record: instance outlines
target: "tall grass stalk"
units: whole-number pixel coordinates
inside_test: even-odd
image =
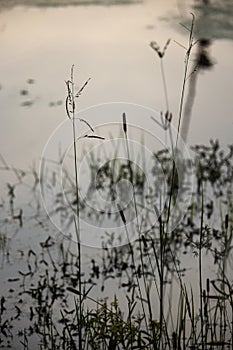
[[[192,17],[191,27],[189,30],[190,32],[189,37],[188,48],[186,52],[186,57],[184,71],[184,75],[181,93],[181,96],[179,110],[178,124],[176,142],[176,147],[177,147],[180,130],[182,116],[183,114],[184,101],[186,88],[186,85],[188,77],[188,71],[190,59],[191,52],[193,47],[196,43],[194,40],[193,34],[194,30],[195,17],[193,13],[191,13]]]
[[[159,230],[160,252],[160,267],[159,271],[160,291],[160,315],[159,319],[160,329],[159,344],[159,348],[162,348],[162,333],[164,317],[164,255],[168,240],[169,225],[170,221],[171,209],[172,197],[174,192],[175,178],[176,164],[175,159],[178,154],[177,153],[178,142],[180,133],[181,120],[183,115],[183,110],[185,94],[187,80],[188,78],[188,71],[191,52],[194,44],[193,39],[193,34],[195,17],[192,13],[192,19],[191,26],[189,30],[189,35],[188,48],[186,52],[186,57],[185,61],[184,74],[181,92],[178,117],[178,125],[175,144],[175,150],[172,144],[172,150],[173,154],[171,179],[170,190],[168,201],[168,207],[164,223],[162,217],[157,214],[159,221]],[[163,60],[164,54],[170,41],[169,39],[162,52],[154,41],[151,43],[151,47],[156,51],[160,59],[162,79],[163,83],[167,113],[169,109],[168,95],[167,91],[165,75],[164,71]],[[171,120],[171,113],[168,121],[168,127]],[[183,291],[183,284],[180,285]],[[176,262],[174,257],[174,262],[176,267]],[[179,281],[182,281],[179,275]],[[188,302],[187,298],[186,300],[187,304]]]
[[[193,14],[191,13],[192,17],[191,28],[188,30],[190,31],[188,44],[188,48],[186,52],[186,57],[185,61],[184,74],[181,92],[180,102],[179,107],[178,120],[177,135],[176,133],[175,149],[173,155],[173,163],[172,170],[171,183],[171,187],[169,199],[168,203],[167,220],[167,230],[170,228],[168,227],[170,218],[171,206],[172,196],[174,188],[175,172],[176,166],[175,161],[178,144],[178,142],[180,134],[180,130],[181,122],[183,114],[184,99],[185,97],[186,86],[188,75],[188,70],[191,52],[193,47],[195,43],[193,41],[193,35],[195,18]]]
[[[169,105],[168,92],[166,80],[164,68],[164,56],[169,44],[170,44],[170,39],[168,39],[163,49],[164,50],[161,50],[157,43],[154,41],[150,43],[151,48],[155,51],[160,59],[160,65],[162,80],[163,87],[165,100],[166,107],[166,111],[169,112]]]
[[[77,150],[76,124],[75,112],[76,108],[76,103],[75,99],[79,97],[87,84],[89,80],[86,81],[77,94],[75,94],[74,71],[74,64],[71,68],[70,80],[66,81],[67,91],[66,106],[66,110],[68,118],[71,119],[72,123],[73,144],[74,160],[75,188],[76,218],[74,215],[75,234],[76,232],[78,255],[78,285],[79,297],[78,320],[79,345],[79,349],[82,349],[82,308],[83,300],[81,296],[82,294],[82,277],[81,279],[82,273],[81,249],[80,214],[79,189],[78,178]]]
[[[126,149],[127,156],[128,160],[128,165],[130,174],[130,178],[133,188],[133,201],[134,207],[137,223],[137,227],[140,259],[142,271],[142,275],[144,287],[147,303],[149,315],[149,319],[153,342],[153,347],[155,350],[158,349],[160,341],[161,341],[164,328],[163,325],[165,325],[165,329],[167,337],[168,345],[170,341],[167,331],[166,324],[163,323],[164,319],[163,310],[163,283],[162,279],[164,278],[164,254],[162,254],[160,262],[159,270],[160,282],[160,290],[159,294],[160,298],[160,333],[158,339],[155,332],[152,311],[152,307],[150,293],[150,287],[146,280],[146,275],[144,267],[145,262],[144,261],[145,256],[144,251],[145,246],[141,243],[145,242],[145,237],[142,235],[138,218],[138,212],[136,200],[134,181],[133,176],[133,172],[130,160],[131,159],[130,154],[127,131],[127,122],[125,113],[123,113],[123,129],[125,137]],[[139,288],[139,292],[147,330],[148,332],[148,327],[147,318],[144,307],[143,302],[142,293],[137,272],[135,270],[137,282]],[[145,257],[149,257],[149,263],[153,272],[154,270],[148,253]],[[155,274],[153,273],[154,280],[157,291],[158,291],[157,283]],[[164,53],[170,41],[170,39],[165,46]],[[163,241],[161,245],[163,252],[164,248]],[[125,228],[127,230],[126,222],[124,222]],[[134,254],[133,249],[131,249],[132,254]],[[160,227],[160,233],[161,231],[161,225]],[[166,84],[165,79],[164,82]],[[156,256],[157,259],[157,253]]]
[[[174,149],[172,144],[173,160],[172,171],[171,188],[170,192],[166,223],[166,227],[165,229],[162,217],[156,207],[155,210],[159,224],[159,231],[160,253],[159,262],[155,248],[154,250],[154,254],[158,271],[159,279],[160,290],[159,295],[159,307],[160,311],[159,322],[159,334],[158,347],[159,349],[163,347],[163,324],[166,323],[164,316],[164,256],[167,242],[170,216],[171,206],[171,202],[174,185],[175,164],[174,155]],[[170,132],[170,125],[172,115],[169,111],[169,105],[167,88],[164,69],[163,61],[164,55],[168,46],[170,42],[170,38],[165,45],[163,50],[160,50],[160,48],[156,42],[151,42],[150,45],[157,54],[160,60],[160,66],[162,78],[165,101],[167,112],[166,110],[165,117],[165,123],[163,120],[163,116],[161,113],[162,125],[155,120],[153,120],[167,131],[168,128]],[[186,54],[187,56],[185,68],[184,79],[182,89],[180,105],[179,112],[179,121],[178,126],[180,123],[184,99],[184,94],[188,68],[189,57],[191,49],[192,34],[190,35],[189,43],[190,49]],[[177,145],[179,131],[179,125],[176,140],[176,147]],[[171,131],[170,136],[172,143],[173,141],[171,135]],[[192,28],[191,29],[190,33],[192,33]]]
[[[204,217],[204,193],[203,182],[201,185],[201,216],[199,244],[199,290],[200,306],[200,310],[201,330],[201,340],[202,348],[203,350],[205,349],[204,334],[204,329],[203,310],[203,295],[202,276],[202,253],[203,243]]]
[[[137,228],[139,244],[140,254],[140,259],[141,263],[143,280],[144,284],[145,291],[147,291],[147,285],[145,277],[144,269],[144,265],[142,251],[142,243],[140,237],[140,227],[138,217],[138,213],[136,199],[134,182],[132,166],[131,165],[131,161],[129,145],[128,140],[128,131],[127,124],[126,115],[127,114],[123,113],[123,128],[125,140],[127,157],[128,161],[128,166],[130,174],[130,181],[132,185],[133,191],[133,202],[137,223]],[[143,300],[141,288],[135,263],[133,263],[135,267],[135,270],[137,282],[139,290],[140,298],[146,326],[148,332],[148,326],[147,319],[143,302]],[[126,220],[123,218],[124,214],[122,210],[119,212],[121,213],[122,221],[123,221],[127,236],[130,249],[132,256],[133,261],[134,259],[134,252],[131,243],[129,239],[128,229],[126,224]],[[148,302],[149,308],[150,306],[150,299],[149,297]],[[146,294],[148,298],[148,294],[146,293]]]
[[[143,301],[143,296],[141,288],[137,270],[136,267],[136,262],[135,260],[133,247],[130,240],[129,235],[127,224],[127,222],[123,211],[121,207],[118,204],[118,208],[122,221],[123,222],[126,234],[130,252],[132,261],[132,265],[134,266],[135,271],[135,275],[138,287],[141,304],[144,318],[147,331],[149,331],[147,320],[147,317]],[[145,275],[142,276],[145,278]]]
[[[164,309],[164,255],[165,243],[164,228],[161,215],[158,219],[159,221],[159,232],[160,252],[160,272],[159,276],[160,286],[160,297],[159,301],[160,307],[160,311],[159,322],[160,326],[159,328],[160,332],[159,337],[159,349],[162,345],[163,333],[163,329]]]
[[[164,68],[163,57],[162,57],[160,61],[161,70],[162,78],[164,89],[165,98],[166,104],[166,110],[169,111],[169,103],[168,94],[166,80]]]

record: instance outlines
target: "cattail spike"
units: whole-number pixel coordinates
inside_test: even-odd
[[[225,219],[225,228],[227,231],[228,227],[229,218],[228,214],[226,214]]]
[[[126,115],[127,114],[123,113],[123,129],[125,134],[127,134],[127,128]]]
[[[122,220],[124,224],[125,226],[126,224],[126,219],[124,213],[119,204],[117,204],[118,209]]]
[[[206,285],[207,293],[211,292],[210,291],[210,281],[208,277],[206,281]]]

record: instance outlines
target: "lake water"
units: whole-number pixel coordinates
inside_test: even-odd
[[[98,104],[113,102],[126,102],[142,105],[160,111],[166,110],[159,60],[156,54],[149,46],[150,41],[156,41],[162,48],[168,38],[172,40],[165,55],[164,62],[168,90],[169,108],[173,114],[173,125],[177,125],[179,103],[184,69],[185,49],[175,43],[188,47],[188,32],[180,24],[190,25],[191,19],[188,14],[192,10],[196,15],[198,37],[212,37],[213,41],[208,49],[214,65],[211,69],[199,72],[196,84],[197,89],[188,136],[189,143],[207,143],[210,138],[219,138],[224,145],[232,141],[232,103],[231,92],[233,87],[232,70],[232,7],[230,1],[226,1],[227,10],[221,12],[222,5],[210,15],[203,15],[207,10],[191,8],[192,3],[172,0],[164,2],[147,0],[143,2],[106,6],[102,5],[53,7],[22,6],[23,2],[16,2],[18,6],[6,8],[0,6],[0,36],[1,54],[0,77],[1,128],[0,147],[2,156],[11,164],[22,167],[27,167],[40,158],[43,148],[52,132],[66,117],[64,106],[66,91],[64,81],[69,78],[71,65],[75,63],[75,79],[79,86],[91,76],[89,86],[79,99],[79,110]],[[215,23],[208,34],[202,23]],[[90,121],[95,125],[102,122],[100,115],[97,120]],[[148,121],[144,120],[141,126]]]
[[[79,88],[90,77],[91,79],[78,100],[79,116],[87,120],[95,130],[107,137],[113,133],[117,139],[118,135],[117,122],[121,126],[122,112],[128,111],[128,122],[138,128],[137,143],[141,142],[141,131],[145,131],[146,142],[151,139],[147,137],[149,130],[160,140],[160,135],[150,117],[154,116],[160,122],[159,111],[165,112],[167,108],[163,85],[159,58],[149,45],[151,41],[156,41],[161,48],[171,39],[163,60],[168,96],[169,111],[173,114],[172,123],[175,131],[178,125],[178,113],[184,73],[186,48],[188,48],[189,28],[191,24],[191,12],[195,14],[195,39],[201,39],[208,44],[202,47],[205,60],[201,70],[197,70],[195,59],[200,49],[198,44],[194,46],[190,60],[190,71],[187,79],[184,122],[181,127],[187,145],[200,144],[207,144],[210,138],[219,140],[224,149],[232,140],[233,121],[232,117],[233,65],[232,61],[233,53],[233,6],[231,1],[211,1],[207,7],[200,2],[175,0],[163,1],[144,0],[146,1],[73,1],[65,6],[63,1],[51,1],[49,6],[37,1],[0,1],[0,45],[1,49],[0,70],[0,98],[1,114],[0,143],[1,167],[12,166],[16,168],[29,169],[35,162],[35,168],[38,172],[45,146],[57,135],[55,130],[60,130],[60,136],[68,147],[73,144],[67,141],[68,133],[62,134],[63,129],[57,129],[67,118],[65,107],[66,89],[65,80],[70,79],[70,68],[74,64],[75,80]],[[13,262],[17,262],[17,269],[24,265],[20,253],[44,240],[49,232],[53,235],[56,230],[51,224],[43,228],[43,219],[35,225],[34,216],[36,204],[29,201],[32,195],[31,188],[26,185],[17,192],[17,208],[27,199],[25,212],[28,218],[23,229],[19,230],[16,222],[6,234],[14,239],[10,265],[4,261],[1,273],[4,280],[16,273]],[[5,202],[6,182],[16,182],[15,175],[6,171],[1,171],[1,202]],[[84,248],[84,255],[97,254],[97,250]],[[9,284],[4,282],[0,288],[5,293],[9,288]],[[183,263],[190,267],[193,262],[186,256]],[[189,275],[188,281],[196,274],[196,266]],[[207,266],[204,270],[204,276],[212,275]],[[85,133],[85,125],[80,125],[80,134]],[[151,153],[153,142],[146,145]],[[112,285],[109,281],[108,292],[112,293]],[[28,182],[33,184],[33,176],[29,178]],[[1,216],[4,228],[6,218]],[[91,107],[97,105],[94,114]],[[135,109],[135,114],[130,112]],[[32,235],[34,228],[36,233]]]

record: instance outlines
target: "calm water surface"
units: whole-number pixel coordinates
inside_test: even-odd
[[[189,14],[192,4],[173,0],[164,2],[147,0],[141,3],[107,6],[102,5],[54,7],[18,6],[7,8],[2,7],[0,14],[0,45],[1,49],[0,80],[1,127],[0,147],[2,156],[11,164],[23,167],[31,165],[33,160],[40,158],[44,146],[53,131],[66,117],[64,108],[65,90],[64,80],[69,78],[71,64],[75,64],[75,79],[80,86],[88,77],[92,78],[87,89],[79,100],[80,109],[107,102],[128,102],[142,105],[158,111],[166,109],[161,78],[159,59],[149,46],[150,41],[155,41],[162,47],[168,38],[172,40],[164,59],[165,71],[168,89],[169,107],[173,114],[173,124],[177,126],[179,102],[184,68],[185,50],[179,45],[188,46],[188,33],[180,24],[190,25]],[[192,8],[197,18],[197,37],[214,37],[208,49],[209,55],[213,63],[212,69],[199,72],[196,84],[196,94],[188,136],[189,143],[207,143],[210,138],[219,138],[224,145],[232,141],[232,91],[233,87],[232,70],[232,55],[233,51],[230,12],[221,14],[220,10],[212,15],[204,14],[204,9]],[[212,26],[208,34],[202,22],[213,24],[217,17],[220,22],[219,27]],[[91,120],[93,125],[103,122],[100,115],[97,120]],[[148,121],[143,119],[142,127]],[[232,11],[232,6],[225,2]]]
[[[219,139],[223,147],[232,142],[233,121],[232,117],[233,65],[232,61],[233,53],[233,9],[230,1],[212,1],[208,8],[199,3],[179,1],[146,0],[142,2],[131,1],[123,3],[91,2],[74,2],[71,6],[25,6],[24,2],[0,2],[0,45],[1,49],[0,70],[0,147],[1,161],[3,166],[3,159],[10,165],[22,168],[29,168],[35,161],[37,170],[43,149],[56,127],[66,119],[65,105],[66,89],[64,80],[69,79],[71,65],[75,64],[75,78],[79,87],[91,76],[91,80],[79,100],[79,110],[96,105],[112,102],[126,102],[145,106],[159,112],[166,110],[159,58],[149,46],[150,41],[156,41],[162,48],[169,37],[171,41],[164,58],[164,65],[168,92],[169,108],[173,115],[173,126],[177,127],[179,104],[184,71],[185,48],[188,44],[188,31],[180,23],[190,27],[191,22],[190,11],[196,15],[196,39],[210,39],[206,52],[212,67],[198,72],[194,81],[191,75],[187,82],[193,82],[194,100],[185,135],[188,144],[208,143],[209,139]],[[18,234],[16,229],[15,240],[18,252],[42,240],[47,233],[37,227],[37,234],[33,236],[34,221],[29,220],[25,229]],[[93,127],[102,123],[121,122],[121,114],[117,120],[110,115],[107,121],[101,114],[89,121]],[[130,117],[130,123],[135,123],[141,127],[151,128],[151,120]],[[11,265],[1,271],[4,279],[15,271]],[[8,174],[1,172],[1,188],[9,179]],[[196,45],[189,65],[195,69],[195,61]],[[19,202],[25,195],[26,189],[19,193]],[[2,284],[2,290],[6,292],[8,285]],[[30,204],[26,210],[30,217]],[[16,258],[20,267],[20,254]],[[61,0],[52,5],[61,5]],[[30,197],[30,188],[26,195]],[[192,272],[188,276],[192,280]]]

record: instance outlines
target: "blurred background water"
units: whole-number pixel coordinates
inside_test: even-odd
[[[196,38],[210,40],[207,50],[210,66],[198,72],[195,84],[195,98],[187,139],[189,143],[207,143],[210,138],[219,138],[224,145],[232,141],[232,94],[233,82],[232,75],[233,31],[232,16],[233,12],[231,1],[211,1],[207,4],[201,1],[180,1],[176,0],[162,1],[85,1],[0,1],[0,41],[1,53],[0,76],[1,133],[0,142],[1,155],[11,164],[22,167],[30,166],[34,160],[40,158],[43,148],[54,129],[66,118],[64,104],[66,91],[64,81],[69,78],[71,64],[75,64],[76,83],[80,85],[88,78],[92,77],[88,87],[79,100],[80,109],[107,102],[128,102],[142,105],[161,112],[166,109],[162,84],[159,59],[149,46],[150,41],[156,41],[162,48],[169,37],[171,41],[164,59],[164,65],[168,89],[169,107],[173,115],[173,125],[177,125],[179,104],[184,67],[185,50],[181,45],[187,48],[189,32],[183,27],[191,24],[190,12],[194,12],[196,19],[195,28]],[[91,121],[94,125],[101,123],[101,116]]]

